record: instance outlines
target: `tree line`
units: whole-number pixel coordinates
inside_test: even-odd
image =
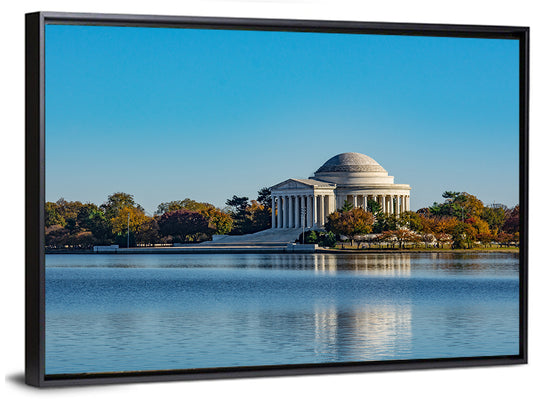
[[[271,197],[269,188],[262,188],[258,193],[257,199],[251,200],[247,197],[234,196],[226,201],[226,207],[220,209],[209,203],[196,201],[189,198],[160,203],[152,216],[148,216],[142,206],[135,202],[133,195],[122,192],[118,192],[108,196],[107,201],[100,205],[75,201],[67,201],[62,198],[55,202],[45,202],[45,245],[49,248],[90,248],[95,245],[107,245],[116,244],[123,247],[127,246],[181,243],[191,243],[210,240],[214,234],[248,234],[271,228]]]
[[[519,241],[519,206],[508,208],[502,204],[487,206],[473,195],[465,192],[446,191],[443,195],[444,201],[440,203],[435,202],[432,206],[413,211],[404,212],[398,215],[384,213],[378,202],[370,200],[367,209],[354,208],[351,203],[345,202],[342,208],[328,216],[325,228],[327,232],[308,238],[307,242],[332,242],[332,234],[337,242],[340,237],[345,237],[351,241],[352,247],[356,242],[358,247],[363,243],[376,243],[394,247],[404,248],[408,244],[417,246],[422,245],[429,247],[471,248],[476,245],[488,245],[495,242],[501,245],[517,245]]]
[[[235,195],[227,200],[224,208],[218,208],[209,203],[186,199],[160,203],[152,216],[148,216],[143,208],[135,202],[133,195],[121,192],[109,195],[106,202],[100,205],[60,199],[55,202],[45,202],[45,243],[48,248],[90,248],[95,245],[117,244],[123,247],[128,246],[200,242],[212,239],[213,234],[251,234],[271,227],[271,194],[269,188],[261,188],[254,200]],[[519,207],[509,208],[503,205],[486,206],[477,198],[469,193],[448,191],[443,194],[443,202],[415,211],[404,212],[399,215],[385,214],[378,202],[369,199],[367,209],[355,208],[347,200],[342,208],[328,216],[324,232],[307,231],[299,240],[308,243],[318,243],[323,246],[333,247],[337,242],[347,239],[353,244],[378,243],[390,247],[411,245],[433,247],[470,248],[476,245],[488,245],[495,242],[505,246],[519,243]]]

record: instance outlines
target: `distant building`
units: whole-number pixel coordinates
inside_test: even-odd
[[[397,214],[410,210],[410,186],[406,184],[394,184],[394,176],[389,176],[387,171],[373,159],[366,155],[358,153],[342,153],[331,158],[316,171],[314,175],[308,179],[289,179],[271,187],[272,201],[272,228],[278,229],[295,228],[322,228],[326,222],[327,216],[343,206],[344,202],[348,201],[355,207],[361,207],[366,209],[369,199],[377,200],[385,214]]]

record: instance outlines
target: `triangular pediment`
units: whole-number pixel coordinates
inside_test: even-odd
[[[316,187],[329,187],[334,188],[335,184],[328,183],[315,180],[311,179],[291,179],[286,180],[271,187],[271,190],[297,189],[312,189]]]

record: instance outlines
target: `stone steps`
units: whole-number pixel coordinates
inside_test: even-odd
[[[237,236],[229,236],[218,239],[220,240],[205,242],[198,245],[213,246],[230,246],[251,245],[278,246],[294,242],[298,238],[302,231],[302,228],[293,228],[289,229],[268,229],[256,233]]]

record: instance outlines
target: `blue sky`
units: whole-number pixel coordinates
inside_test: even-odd
[[[307,178],[332,156],[344,152],[361,152],[374,158],[395,177],[395,182],[412,185],[411,207],[417,209],[440,200],[444,190],[468,191],[487,203],[497,202],[512,206],[518,203],[519,91],[517,40],[358,35],[311,33],[47,25],[46,32],[46,201],[64,199],[102,204],[109,194],[119,191],[129,192],[150,214],[160,202],[189,198],[222,206],[233,194],[255,198],[257,190],[290,178]]]

